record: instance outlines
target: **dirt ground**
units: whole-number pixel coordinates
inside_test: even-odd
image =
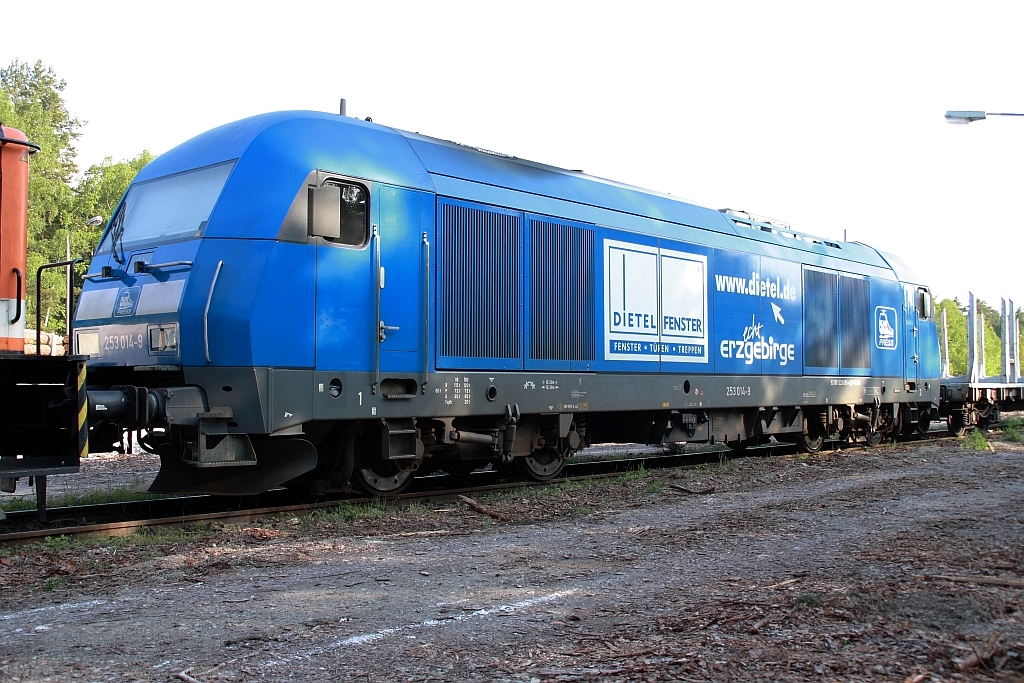
[[[476,496],[490,516],[459,502],[425,503],[402,509],[376,506],[276,520],[246,527],[211,527],[113,540],[45,544],[0,550],[0,680],[165,681],[460,681],[865,680],[877,681],[1024,680],[1024,446],[994,439],[994,451],[970,451],[953,442],[801,457],[745,458],[697,468],[626,475],[610,480]],[[1018,586],[949,581],[938,576],[1010,583]]]

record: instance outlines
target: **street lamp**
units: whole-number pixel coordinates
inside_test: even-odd
[[[947,111],[945,115],[945,119],[948,123],[955,124],[966,124],[980,120],[984,120],[989,116],[1009,116],[1022,117],[1024,114],[1020,113],[999,113],[979,111]]]

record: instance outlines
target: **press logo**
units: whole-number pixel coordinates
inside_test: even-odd
[[[113,314],[116,317],[124,317],[134,315],[138,303],[140,291],[140,287],[127,287],[120,290],[118,294]]]
[[[876,348],[884,350],[895,350],[898,345],[898,336],[897,331],[898,321],[896,309],[890,307],[878,306],[875,310],[875,344]]]

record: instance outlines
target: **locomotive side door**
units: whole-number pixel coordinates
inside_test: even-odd
[[[915,388],[919,385],[921,377],[920,351],[919,346],[920,342],[919,323],[917,301],[917,288],[912,285],[904,285],[904,303],[903,307],[904,317],[905,381],[913,384]]]
[[[371,238],[380,264],[377,283],[379,294],[379,315],[378,322],[379,368],[382,378],[400,373],[403,378],[416,373],[421,376],[425,369],[426,326],[427,262],[429,251],[429,227],[420,220],[426,213],[420,205],[427,202],[419,192],[377,183],[374,187],[373,215],[376,232]]]

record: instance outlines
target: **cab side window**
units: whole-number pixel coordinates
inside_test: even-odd
[[[368,232],[368,210],[367,191],[360,185],[331,181],[327,181],[324,185],[334,185],[339,187],[341,191],[340,224],[340,237],[331,241],[345,245],[358,246],[366,243]]]
[[[919,319],[928,319],[932,318],[933,314],[932,300],[930,292],[925,288],[918,288],[917,305],[917,311]]]
[[[319,188],[309,188],[309,234],[321,236],[329,243],[350,246],[361,246],[367,243],[369,230],[368,191],[364,186],[354,183],[329,178]]]

